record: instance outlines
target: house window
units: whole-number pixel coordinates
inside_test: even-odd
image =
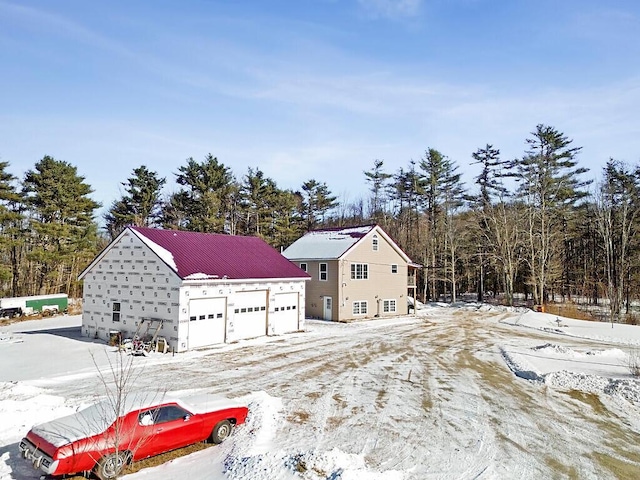
[[[372,249],[373,251],[377,251],[378,249],[378,237],[377,235],[373,235],[372,242]]]
[[[300,267],[303,271],[307,272],[308,270],[307,263],[300,263]]]
[[[366,264],[355,263],[351,265],[351,280],[357,280],[368,279],[368,265]]]
[[[327,281],[328,277],[328,264],[326,263],[320,263],[319,266],[319,280],[323,281]]]
[[[398,272],[398,265],[396,264],[392,264],[391,267],[391,273],[393,274],[397,274]]]
[[[367,302],[365,301],[354,301],[353,304],[353,310],[352,310],[354,315],[366,315],[367,313]]]
[[[121,306],[120,302],[113,302],[112,307],[112,321],[115,322],[119,322],[120,320],[120,314]]]
[[[383,300],[383,312],[386,313],[392,313],[396,312],[396,300],[394,299],[391,299],[387,300]]]

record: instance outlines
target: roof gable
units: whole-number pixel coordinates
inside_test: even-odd
[[[149,248],[183,279],[225,278],[230,279],[302,278],[308,278],[308,274],[292,263],[259,237],[239,236],[137,227],[129,227]]]

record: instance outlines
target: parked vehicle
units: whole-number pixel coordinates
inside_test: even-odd
[[[0,298],[0,317],[7,317],[11,318],[16,316],[29,315],[35,313],[42,313],[44,316],[66,311],[68,307],[68,296],[65,294],[50,294],[48,295],[41,295],[21,297],[16,297]]]
[[[61,475],[93,471],[98,478],[105,480],[116,478],[128,463],[207,440],[217,444],[225,440],[232,432],[234,426],[244,423],[248,413],[248,407],[242,403],[221,396],[203,395],[179,399],[163,395],[161,401],[140,400],[137,394],[135,399],[130,400],[128,396],[119,417],[111,403],[105,400],[71,415],[33,427],[18,445],[22,456],[33,463],[34,468],[39,469],[50,475]]]

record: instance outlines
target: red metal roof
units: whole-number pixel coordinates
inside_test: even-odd
[[[309,278],[309,275],[283,256],[276,250],[258,237],[239,236],[137,227],[130,227],[139,236],[144,237],[167,251],[173,258],[173,266],[170,260],[165,262],[172,268],[177,269],[177,274],[183,279],[200,274],[212,277],[235,279],[300,278]],[[162,258],[163,254],[155,249],[156,253]],[[145,242],[153,249],[153,245]]]

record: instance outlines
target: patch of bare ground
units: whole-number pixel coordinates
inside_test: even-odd
[[[158,466],[180,457],[185,456],[210,447],[215,446],[214,444],[201,442],[179,449],[149,458],[134,462],[127,466],[123,472],[123,475],[135,473],[143,469]],[[64,477],[71,480],[82,480],[87,478],[80,475],[69,477]]]
[[[303,424],[309,421],[310,415],[308,412],[304,411],[296,411],[289,414],[288,419],[290,422],[299,424]]]
[[[544,460],[547,465],[556,473],[556,478],[563,478],[571,480],[580,480],[581,478],[578,471],[574,467],[570,465],[566,465],[558,460],[557,458],[546,456]]]
[[[631,463],[624,458],[615,457],[605,453],[597,452],[593,452],[592,457],[604,468],[610,472],[617,478],[622,480],[625,479],[635,479],[640,478],[640,466],[636,463]]]
[[[583,403],[590,406],[592,408],[593,412],[599,415],[610,414],[609,410],[606,408],[600,399],[599,396],[593,393],[576,390],[568,390],[570,391],[563,392],[570,397]]]

